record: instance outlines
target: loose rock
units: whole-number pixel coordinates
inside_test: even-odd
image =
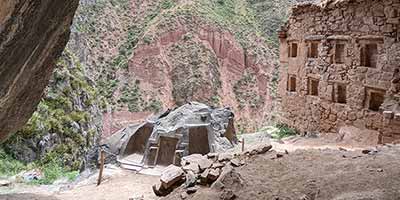
[[[193,194],[197,192],[199,188],[198,186],[194,186],[194,187],[187,188],[186,193],[189,194]]]
[[[186,179],[185,186],[187,188],[195,186],[196,182],[197,182],[197,178],[195,174],[191,171],[188,171],[186,175]]]
[[[158,196],[165,196],[169,194],[172,190],[165,189],[162,185],[162,184],[159,183],[154,185],[153,186],[152,188],[154,193]]]
[[[208,178],[208,183],[212,183],[217,180],[220,174],[220,169],[211,169],[209,173],[208,172],[207,180]]]
[[[218,161],[222,162],[225,161],[231,161],[229,160],[233,159],[234,156],[232,154],[226,153],[222,153],[224,154],[219,154],[218,159]]]
[[[269,145],[261,147],[256,150],[257,152],[257,154],[263,154],[267,152],[272,149],[272,145]]]
[[[241,166],[240,161],[237,159],[232,159],[231,161],[231,165],[235,167],[237,167]]]
[[[11,181],[7,180],[0,180],[0,187],[7,187],[11,185]]]
[[[236,194],[233,194],[235,193],[231,190],[226,190],[222,192],[220,198],[222,200],[233,200],[237,198]]]
[[[211,167],[213,163],[211,160],[207,159],[201,159],[199,160],[198,161],[198,165],[200,169],[200,171],[204,171],[206,169]]]
[[[172,165],[171,165],[167,167],[163,172],[160,179],[162,184],[162,187],[166,189],[170,189],[173,185],[181,181],[184,177],[184,171],[179,167]]]
[[[216,168],[220,168],[220,169],[224,167],[226,165],[224,164],[219,162],[215,162],[215,164],[214,162],[211,168],[216,169]]]

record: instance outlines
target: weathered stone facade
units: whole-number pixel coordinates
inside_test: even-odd
[[[279,33],[281,45],[280,49],[281,77],[279,89],[279,93],[282,100],[282,121],[297,129],[302,133],[337,133],[339,137],[346,130],[355,130],[362,138],[364,133],[368,132],[369,137],[375,133],[378,143],[384,143],[400,141],[400,0],[328,0],[318,4],[308,3],[296,5],[288,22]]]

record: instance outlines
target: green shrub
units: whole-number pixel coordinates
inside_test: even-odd
[[[297,133],[298,132],[294,129],[290,128],[287,124],[279,123],[274,126],[277,128],[277,131],[275,131],[271,134],[272,136],[272,138],[279,139],[280,139],[296,135]]]
[[[151,99],[149,104],[146,106],[145,110],[148,111],[154,112],[157,113],[161,111],[162,109],[162,102],[157,99]]]
[[[30,182],[31,184],[48,185],[52,184],[57,180],[64,177],[68,179],[68,181],[73,181],[78,177],[79,173],[78,171],[69,171],[62,166],[62,162],[55,159],[50,162],[49,162],[42,166],[38,167],[42,172],[43,174],[43,178],[39,180],[34,180]]]
[[[26,169],[26,165],[25,165],[21,162],[15,159],[10,155],[7,154],[4,150],[0,148],[0,177],[6,177],[13,176]]]

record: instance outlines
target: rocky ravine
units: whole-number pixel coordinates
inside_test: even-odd
[[[249,131],[257,129],[269,118],[273,105],[274,83],[277,79],[274,35],[267,35],[261,25],[269,22],[264,16],[276,16],[270,28],[279,26],[288,11],[289,1],[257,1],[235,0],[226,1],[210,0],[205,1],[195,0],[186,1],[174,0],[82,0],[73,23],[71,39],[54,73],[49,86],[37,110],[27,125],[2,146],[18,159],[26,161],[40,160],[44,162],[61,159],[64,165],[76,169],[81,169],[89,163],[101,136],[106,137],[129,124],[134,123],[162,110],[183,104],[187,101],[198,101],[215,106],[230,106],[235,111],[239,131]],[[31,113],[25,112],[20,115],[20,119]],[[48,79],[47,75],[34,77]],[[41,97],[41,93],[37,92],[35,97]],[[20,108],[34,108],[21,106]]]
[[[260,24],[253,8],[256,3],[258,7],[264,2],[256,2],[240,0],[234,0],[225,2],[212,0],[204,1],[194,0],[188,1],[169,0],[120,2],[117,7],[120,13],[113,13],[106,1],[103,7],[93,10],[109,22],[105,24],[93,21],[95,33],[100,30],[108,31],[106,36],[103,32],[98,32],[97,40],[102,40],[101,45],[93,41],[89,66],[97,66],[94,73],[101,89],[101,93],[105,96],[110,106],[104,117],[104,134],[109,135],[128,124],[144,118],[154,112],[181,105],[189,101],[197,101],[216,106],[229,106],[233,108],[241,131],[251,131],[260,127],[263,122],[267,121],[272,108],[274,70],[277,65],[272,43],[269,39],[276,36],[266,36],[260,28]],[[272,10],[276,9],[277,5],[267,7]]]
[[[31,0],[24,1],[18,0],[2,0],[0,7],[0,141],[6,139],[10,133],[14,132],[23,126],[31,116],[40,100],[42,96],[43,91],[47,84],[54,67],[54,63],[56,59],[61,53],[68,41],[71,23],[76,9],[78,5],[78,0],[45,0],[41,1]]]

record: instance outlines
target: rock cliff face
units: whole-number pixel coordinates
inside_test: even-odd
[[[71,23],[76,9],[78,5],[78,0],[44,0],[40,1],[32,0],[2,0],[0,7],[0,142],[8,137],[10,133],[14,132],[23,126],[31,116],[40,100],[53,70],[55,61],[62,51],[68,41]]]
[[[162,32],[159,36],[155,36],[149,44],[143,43],[138,45],[129,61],[129,75],[139,81],[140,87],[144,91],[158,91],[145,98],[153,98],[162,99],[162,107],[170,107],[194,100],[217,106],[225,105],[233,108],[239,120],[250,129],[255,128],[254,124],[264,121],[265,113],[262,111],[270,111],[269,81],[274,67],[273,59],[274,55],[268,52],[258,55],[253,52],[247,52],[230,32],[211,26],[203,25],[198,21],[189,24],[196,24],[194,28],[185,26],[190,23],[178,19],[176,23],[177,27],[174,31],[154,30]],[[266,46],[260,45],[265,50]]]
[[[267,11],[270,11],[285,3],[270,4],[266,1],[259,2],[235,0],[225,2],[213,0],[205,1],[191,0],[193,1],[162,0],[158,1],[117,1],[113,7],[108,1],[97,2],[87,13],[106,20],[107,23],[86,18],[87,24],[93,24],[88,30],[91,58],[87,61],[92,68],[94,79],[98,81],[101,94],[109,104],[107,112],[104,116],[104,133],[108,135],[130,123],[135,122],[141,117],[142,119],[154,112],[181,105],[189,101],[197,101],[216,106],[229,106],[233,108],[240,129],[250,131],[255,130],[267,120],[272,108],[273,74],[276,66],[273,36],[266,35],[261,28],[256,7],[261,11],[265,2]],[[284,13],[277,19],[284,18]],[[279,19],[275,23],[279,24]]]

